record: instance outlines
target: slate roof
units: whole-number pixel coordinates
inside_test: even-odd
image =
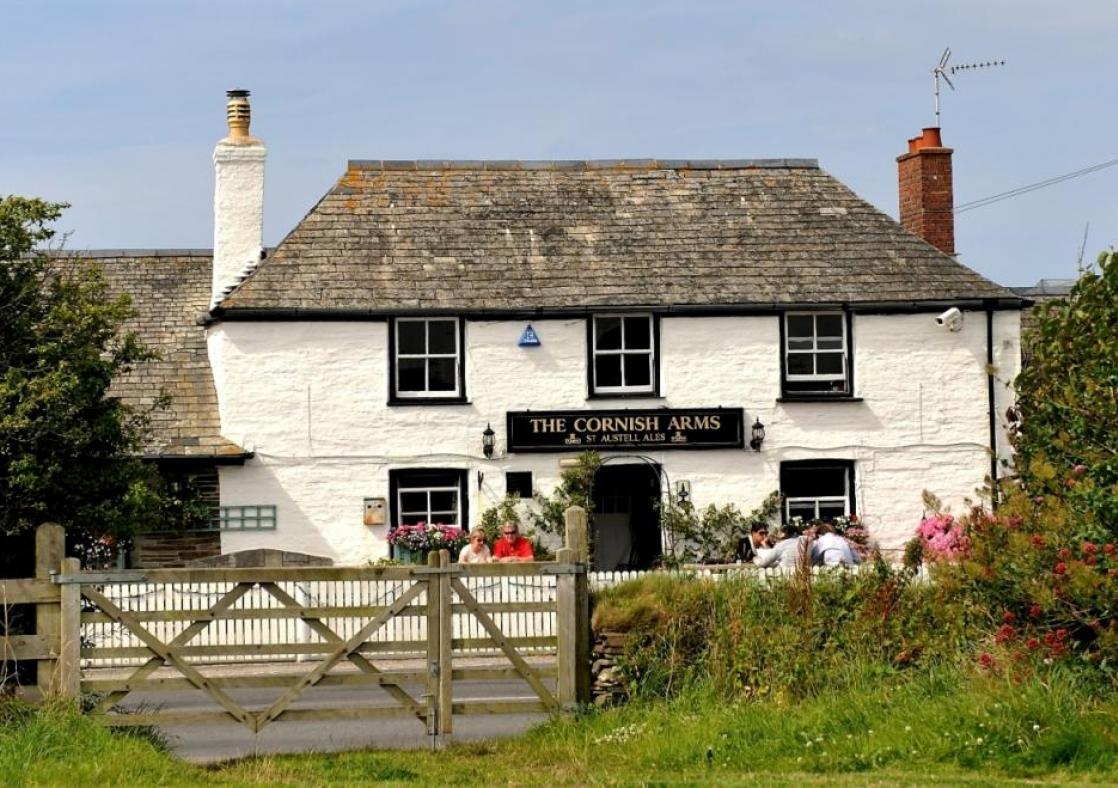
[[[1018,287],[1010,287],[1012,291],[1030,301],[1029,306],[1022,310],[1021,319],[1021,328],[1022,336],[1025,342],[1024,356],[1026,360],[1032,355],[1028,346],[1031,337],[1031,332],[1037,322],[1035,309],[1051,301],[1066,298],[1077,280],[1071,279],[1041,279],[1034,286]]]
[[[218,316],[254,310],[395,312],[429,310],[463,311],[573,310],[609,307],[725,306],[917,302],[999,299],[1005,306],[1018,306],[1021,299],[907,232],[810,160],[709,161],[689,162],[648,160],[603,162],[423,162],[357,161],[263,263],[214,313]]]
[[[245,450],[221,437],[217,397],[206,347],[205,330],[197,321],[208,309],[211,289],[211,250],[106,250],[72,253],[75,258],[88,259],[103,271],[112,293],[128,293],[139,315],[125,326],[136,332],[143,343],[161,354],[161,359],[136,365],[131,372],[114,380],[109,394],[142,409],[150,407],[164,391],[171,398],[169,407],[152,413],[152,438],[143,450],[147,458],[234,458],[246,456]]]

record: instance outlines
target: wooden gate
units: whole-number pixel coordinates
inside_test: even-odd
[[[432,736],[451,734],[454,715],[568,711],[589,700],[589,637],[584,516],[580,510],[569,513],[568,544],[554,562],[452,566],[446,551],[432,554],[426,567],[177,569],[121,572],[81,572],[75,559],[65,559],[49,583],[38,581],[36,598],[58,606],[47,635],[57,638],[57,649],[40,643],[59,674],[51,691],[64,696],[93,693],[92,717],[112,726],[182,725],[234,720],[255,733],[278,721],[403,717],[418,720]],[[276,637],[274,627],[250,642],[201,643],[203,634],[231,623],[265,623],[292,619],[300,637]],[[456,697],[455,688],[466,682],[497,679],[521,681],[531,691],[528,697]],[[211,702],[210,709],[161,708],[169,691],[186,690]],[[535,593],[530,601],[513,601],[492,592],[510,584],[531,585]],[[137,604],[136,584],[163,589],[159,604]],[[130,659],[134,664],[109,676],[88,667],[110,660]],[[331,703],[313,703],[311,688],[345,688]],[[110,645],[82,636],[95,628],[111,628],[119,635]],[[529,635],[511,625],[519,616],[547,624]],[[230,660],[269,660],[261,663],[244,662],[230,669]],[[274,697],[261,701],[260,690],[274,690]],[[78,676],[78,659],[87,668]]]

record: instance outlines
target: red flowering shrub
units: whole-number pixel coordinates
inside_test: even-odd
[[[996,514],[978,506],[951,521],[964,548],[945,559],[938,555],[933,570],[938,583],[989,610],[991,651],[980,654],[979,665],[985,670],[1018,676],[1032,665],[1049,664],[1058,660],[1075,660],[1111,673],[1118,664],[1118,554],[1113,543],[1079,537],[1084,524],[1083,513],[1056,496],[1035,497],[1020,489],[1009,491]],[[923,523],[917,537],[925,539]]]

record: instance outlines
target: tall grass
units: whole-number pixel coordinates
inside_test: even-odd
[[[11,700],[0,702],[0,785],[49,784],[59,785],[148,784],[187,784],[189,775],[177,762],[148,738],[115,734],[85,718],[75,709],[61,705],[34,709]]]
[[[906,572],[881,566],[874,571],[856,574],[836,573],[814,578],[807,572],[766,582],[746,573],[719,581],[675,576],[648,577],[604,591],[595,602],[594,629],[628,632],[627,648],[620,665],[634,695],[645,698],[670,697],[693,688],[709,690],[728,700],[748,698],[803,698],[864,686],[910,671],[968,662],[989,619],[984,610],[947,595],[936,585],[916,581]]]

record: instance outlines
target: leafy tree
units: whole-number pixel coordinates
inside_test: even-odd
[[[149,484],[155,471],[138,458],[146,428],[145,415],[106,395],[112,379],[150,356],[133,334],[120,330],[123,322],[134,314],[127,297],[112,297],[101,274],[93,266],[43,248],[55,236],[52,227],[66,205],[13,196],[0,198],[0,533],[16,542],[39,523],[52,519],[66,526],[72,545],[128,535],[161,508],[158,486]]]
[[[1062,498],[1079,515],[1078,538],[1106,540],[1118,533],[1118,328],[1118,253],[1113,250],[1099,254],[1098,269],[1083,272],[1066,299],[1057,299],[1035,307],[1035,325],[1023,337],[1031,357],[1016,381],[1019,417],[1015,438],[1019,479],[1030,495]]]

